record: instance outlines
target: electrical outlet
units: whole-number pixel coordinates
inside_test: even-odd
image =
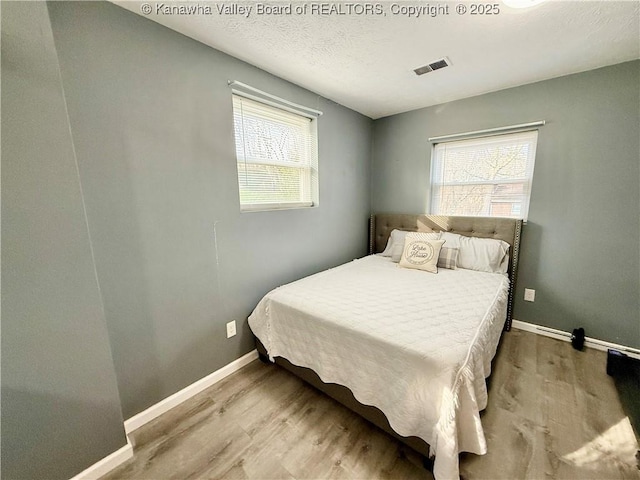
[[[525,301],[534,302],[535,300],[535,290],[533,289],[529,289],[525,288],[524,293],[524,299]]]
[[[226,323],[227,338],[230,338],[236,335],[236,325],[235,320],[230,322]]]

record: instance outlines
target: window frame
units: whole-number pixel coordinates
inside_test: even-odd
[[[539,134],[539,128],[513,129],[503,128],[498,131],[474,132],[468,135],[461,134],[453,135],[449,139],[445,136],[431,139],[432,145],[431,149],[430,170],[429,212],[434,215],[449,215],[484,216],[498,218],[509,218],[522,219],[525,223],[528,218]],[[478,142],[478,148],[482,148],[482,144],[494,140],[497,146],[501,137],[513,136],[516,142],[515,136],[529,134],[533,137],[529,144],[531,148],[528,154],[524,179],[514,177],[508,178],[486,179],[471,181],[445,181],[438,178],[443,167],[438,164],[441,155],[445,155],[446,151],[441,153],[440,146],[450,144],[459,146],[465,143]],[[461,214],[443,211],[436,195],[436,191],[448,186],[483,185],[508,185],[511,184],[525,184],[525,192],[522,194],[507,192],[502,195],[488,197],[488,212],[476,215],[467,213]],[[493,203],[512,203],[511,211],[516,202],[506,201],[510,198],[522,197],[519,214],[503,215],[493,215],[491,211]]]
[[[319,116],[288,106],[287,104],[296,105],[281,99],[281,103],[262,98],[233,89],[232,94],[232,107],[234,142],[234,148],[236,160],[238,180],[238,196],[241,212],[253,212],[291,209],[312,208],[319,205],[318,130],[317,121]],[[236,108],[237,102],[249,102],[249,104],[258,104],[260,109],[271,112],[274,117],[285,117],[293,115],[308,122],[308,129],[303,140],[304,149],[308,150],[304,154],[306,160],[302,165],[274,158],[252,158],[244,151],[240,153],[237,143],[239,136],[247,135],[247,131],[243,130],[240,135],[236,130],[237,125],[236,120],[238,115],[245,116],[243,112],[238,113]],[[286,201],[283,197],[280,201],[250,202],[243,202],[240,167],[244,165],[263,165],[277,167],[285,167],[299,169],[301,178],[299,201]],[[254,115],[255,118],[269,118],[266,116]]]

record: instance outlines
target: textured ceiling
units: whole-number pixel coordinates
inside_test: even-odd
[[[517,10],[497,1],[499,13],[492,15],[470,15],[471,2],[464,2],[468,12],[460,16],[455,9],[461,2],[384,2],[367,4],[383,10],[381,15],[337,14],[336,10],[346,12],[352,3],[333,3],[334,14],[310,13],[320,2],[294,2],[293,7],[307,5],[307,14],[259,15],[256,10],[258,2],[164,2],[164,5],[211,7],[212,15],[165,15],[156,13],[158,2],[150,2],[153,12],[145,17],[324,96],[374,119],[427,106],[640,58],[640,1],[549,1],[529,8]],[[449,15],[411,17],[393,12],[400,7],[419,6],[448,6]],[[450,59],[452,66],[418,77],[412,70],[445,56]],[[222,5],[252,7],[250,15],[218,14]],[[114,1],[118,5],[141,15],[142,2]],[[271,1],[269,5],[290,5],[288,1]]]

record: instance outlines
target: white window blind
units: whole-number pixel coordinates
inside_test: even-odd
[[[537,143],[538,130],[439,143],[434,145],[432,156],[431,205],[431,213],[445,215],[509,217],[527,219]]]
[[[317,204],[318,198],[317,122],[312,118],[234,94],[233,99],[234,125],[239,189],[241,211],[307,207]]]

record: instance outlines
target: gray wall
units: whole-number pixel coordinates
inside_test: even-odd
[[[114,369],[92,254],[52,33],[45,3],[2,2],[2,279],[2,455],[2,479],[68,478],[126,444]]]
[[[584,326],[588,336],[640,348],[640,146],[640,60],[396,115],[375,121],[372,166],[372,211],[377,212],[426,212],[429,189],[431,148],[428,137],[542,120],[548,121],[540,130],[528,222],[524,229],[514,315],[516,319],[569,331],[578,326]],[[536,289],[536,303],[523,302],[524,287]]]
[[[2,310],[2,478],[66,478],[125,445],[122,420],[129,417],[251,350],[254,344],[245,319],[262,295],[275,286],[365,254],[369,211],[425,211],[429,176],[429,136],[543,119],[550,123],[541,130],[529,222],[525,229],[516,318],[568,330],[579,324],[592,336],[639,347],[639,92],[639,61],[424,109],[374,122],[351,111],[113,5],[104,3],[52,2],[48,9],[39,2],[2,2]],[[235,79],[325,112],[319,121],[320,206],[312,209],[239,214],[228,79]],[[535,304],[521,302],[524,286],[538,289]],[[226,340],[225,322],[239,320],[238,336]],[[373,162],[370,166],[372,123],[375,140]]]
[[[270,288],[366,254],[367,220],[370,210],[370,174],[371,120],[114,5],[101,2],[51,2],[49,6],[80,171],[124,415],[127,418],[254,349],[254,340],[245,320],[260,299]],[[226,81],[236,79],[271,93],[325,111],[319,121],[320,204],[317,208],[240,214],[233,135],[231,93]],[[238,320],[238,336],[227,340],[225,323]]]

